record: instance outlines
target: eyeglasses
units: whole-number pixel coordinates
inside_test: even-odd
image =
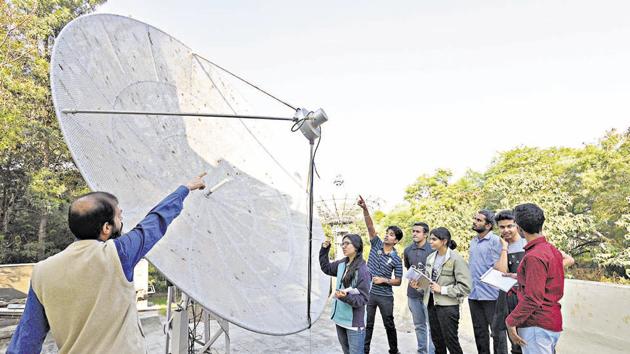
[[[342,241],[342,246],[347,246],[352,244],[352,243],[348,241],[344,241],[343,243]]]

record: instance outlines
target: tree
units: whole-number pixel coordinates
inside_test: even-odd
[[[594,144],[587,144],[580,148],[546,148],[519,147],[498,154],[484,173],[468,171],[466,175],[454,181],[450,170],[438,169],[433,175],[422,175],[406,189],[406,204],[398,207],[378,220],[382,225],[397,224],[409,232],[410,226],[414,221],[425,221],[432,227],[445,226],[449,229],[465,254],[472,235],[470,218],[478,210],[484,208],[495,210],[510,209],[521,203],[532,202],[542,207],[546,216],[544,232],[553,244],[577,257],[580,264],[593,264],[605,268],[609,275],[630,277],[630,130],[623,133],[612,130]],[[405,237],[403,244],[411,242],[410,237]]]
[[[56,219],[72,197],[85,191],[86,187],[72,161],[68,150],[62,138],[52,106],[48,73],[51,52],[55,38],[66,23],[78,16],[91,11],[103,1],[36,1],[32,0],[12,1],[4,0],[0,5],[0,125],[2,129],[0,143],[0,218],[2,225],[0,232],[0,241],[8,251],[3,257],[16,261],[32,261],[43,258],[50,253],[45,249],[49,239],[51,218]],[[72,239],[64,228],[62,242],[68,244]]]
[[[411,224],[420,221],[428,223],[431,228],[443,226],[450,230],[454,240],[459,244],[458,249],[464,256],[467,252],[469,242],[474,233],[471,229],[473,214],[480,209],[482,176],[474,171],[468,171],[465,176],[451,183],[452,171],[444,169],[439,169],[432,175],[422,175],[411,185],[406,190],[405,200],[410,204],[400,206],[378,221],[383,225],[397,225],[404,229],[406,235],[402,243],[403,247],[411,242]]]

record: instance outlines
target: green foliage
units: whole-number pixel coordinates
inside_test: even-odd
[[[595,256],[595,259],[600,265],[617,269],[618,273],[630,279],[630,214],[624,214],[616,223],[617,226],[625,230],[625,235],[623,236],[623,240],[613,243],[614,242],[609,242],[603,245],[602,251]]]
[[[431,175],[422,175],[406,189],[406,205],[402,205],[377,220],[382,225],[396,224],[403,227],[407,236],[403,239],[403,246],[411,242],[409,230],[414,221],[425,221],[432,227],[445,226],[450,230],[462,253],[466,254],[469,242],[475,233],[471,229],[471,217],[477,211],[484,208],[493,210],[510,209],[523,202],[534,202],[545,210],[546,219],[544,232],[555,245],[576,257],[579,264],[602,266],[610,277],[621,276],[630,277],[630,130],[623,133],[611,130],[598,143],[585,145],[581,148],[542,148],[520,147],[498,154],[485,173],[469,171],[461,178],[453,180],[450,170],[440,169]]]
[[[468,244],[474,233],[471,229],[471,217],[480,208],[507,209],[523,202],[538,203],[546,212],[545,232],[556,245],[575,256],[579,264],[600,266],[610,277],[621,276],[630,277],[630,131],[622,132],[611,130],[596,143],[577,148],[551,148],[545,149],[522,147],[499,153],[485,173],[469,171],[463,176],[454,180],[451,170],[441,169],[430,175],[422,175],[406,189],[406,203],[389,213],[373,212],[380,235],[388,225],[400,225],[405,234],[398,251],[411,242],[411,225],[416,221],[426,221],[431,227],[444,226],[450,229],[463,254],[467,253]],[[57,252],[73,241],[65,222],[68,204],[75,197],[86,192],[87,187],[73,164],[54,115],[49,86],[49,61],[54,40],[65,24],[78,16],[92,11],[104,0],[3,0],[0,4],[0,248],[0,263],[32,262]],[[369,251],[369,239],[361,219],[347,229],[364,237],[366,258]],[[326,234],[330,236],[333,231],[325,228]]]
[[[167,279],[149,262],[149,283],[153,285],[156,293],[165,293],[168,289],[167,283]]]
[[[486,181],[483,187],[483,199],[486,207],[493,209],[510,209],[516,205],[526,202],[536,203],[545,210],[546,221],[545,226],[545,233],[554,244],[562,249],[571,249],[598,239],[595,230],[593,216],[588,213],[579,213],[575,211],[576,207],[574,191],[567,185],[571,179],[570,168],[575,162],[575,151],[568,149],[552,149],[519,148],[500,155],[486,173]]]
[[[421,221],[426,222],[431,227],[445,226],[450,230],[454,240],[459,244],[458,248],[465,255],[469,241],[473,234],[470,228],[472,216],[478,210],[477,203],[480,198],[481,175],[470,170],[463,177],[453,183],[450,182],[452,178],[452,171],[444,169],[439,169],[432,175],[422,175],[411,185],[407,188],[405,198],[410,203],[406,206],[400,206],[378,221],[383,225],[397,225],[403,229],[405,235],[401,243],[401,248],[411,243],[411,228],[414,222]]]
[[[72,160],[64,142],[53,111],[49,86],[49,61],[54,40],[65,24],[80,15],[91,11],[103,1],[86,0],[80,1],[4,0],[0,5],[0,234],[0,244],[5,251],[0,256],[0,262],[32,262],[57,252],[73,240],[64,222],[68,204],[76,195],[84,193],[87,189]]]

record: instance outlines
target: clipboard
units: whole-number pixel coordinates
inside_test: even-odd
[[[419,288],[424,289],[428,288],[432,281],[426,274],[424,270],[414,266],[412,266],[407,272],[405,278],[409,280],[410,281],[418,281],[419,283]]]

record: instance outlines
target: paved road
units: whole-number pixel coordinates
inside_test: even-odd
[[[263,335],[244,330],[235,326],[230,326],[231,353],[272,353],[276,354],[295,353],[328,354],[342,353],[337,338],[334,324],[330,319],[330,305],[320,319],[316,322],[310,330],[296,334],[282,337]],[[412,323],[409,317],[405,315],[400,307],[401,313],[396,318],[399,346],[401,353],[414,353],[416,349],[416,341]],[[144,327],[148,333],[149,353],[164,353],[164,340],[157,316],[145,322]],[[371,352],[377,354],[385,354],[389,351],[386,336],[380,316],[377,312],[376,324],[371,347]],[[473,338],[462,333],[460,340],[465,353],[476,353]],[[225,353],[225,344],[222,336],[216,343],[213,353]]]
[[[254,333],[235,326],[230,326],[231,353],[268,353],[279,354],[294,353],[335,354],[342,353],[337,338],[334,324],[330,319],[330,303],[321,317],[310,330],[287,336],[271,336]],[[403,289],[397,289],[396,296],[395,320],[397,327],[399,350],[404,354],[414,353],[416,349],[416,340]],[[147,337],[148,353],[153,354],[164,353],[165,337],[163,333],[162,324],[165,319],[158,316],[156,312],[141,313],[143,325]],[[460,341],[465,353],[476,353],[472,336],[472,328],[468,314],[468,308],[464,305],[462,309],[462,317],[460,321]],[[380,316],[377,312],[376,324],[371,346],[373,354],[385,354],[389,351],[386,336]],[[56,347],[49,335],[45,343],[42,353],[57,353]],[[225,343],[221,336],[212,352],[216,354],[225,353]],[[5,352],[8,339],[0,340],[0,352]],[[219,327],[215,323],[214,330]]]

